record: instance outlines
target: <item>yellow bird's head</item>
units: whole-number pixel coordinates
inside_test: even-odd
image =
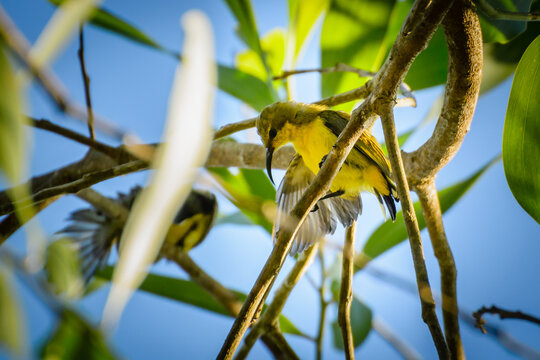
[[[292,102],[278,102],[264,108],[257,119],[256,123],[257,131],[260,136],[263,143],[267,150],[266,157],[266,162],[267,172],[272,183],[274,183],[272,176],[271,169],[272,159],[274,150],[292,141],[295,132],[300,125],[306,124],[312,121],[316,118],[316,114],[327,108],[323,106]]]

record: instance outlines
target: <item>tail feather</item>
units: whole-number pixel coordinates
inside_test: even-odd
[[[394,202],[394,197],[391,195],[383,195],[382,197],[390,214],[392,221],[395,221],[396,217],[396,206]]]

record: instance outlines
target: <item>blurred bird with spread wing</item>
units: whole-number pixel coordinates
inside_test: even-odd
[[[274,224],[274,237],[277,232],[288,220],[288,215],[323,164],[327,155],[350,119],[349,113],[330,110],[324,106],[291,102],[278,102],[263,109],[256,122],[257,130],[267,151],[266,164],[268,174],[273,183],[271,170],[273,151],[282,146],[292,142],[297,153],[291,162],[278,189],[276,197],[278,210]],[[391,218],[395,221],[396,211],[395,201],[399,201],[395,184],[392,179],[391,167],[379,144],[370,132],[364,131],[349,154],[330,187],[330,192],[321,198],[297,233],[291,253],[300,252],[325,235],[335,231],[334,214],[345,227],[350,226],[361,212],[362,208],[360,193],[366,190],[376,195],[385,215],[384,204],[388,209]]]
[[[87,208],[72,212],[68,219],[72,223],[58,233],[67,235],[74,240],[79,256],[82,274],[86,284],[96,271],[106,264],[111,250],[114,244],[119,246],[118,242],[121,236],[125,223],[106,214],[94,208]],[[183,251],[187,252],[202,242],[208,233],[213,223],[217,213],[217,201],[213,194],[206,191],[192,190],[174,220],[167,233],[165,241]],[[119,193],[115,201],[130,210],[136,198],[141,191],[142,187],[136,186],[127,194]]]

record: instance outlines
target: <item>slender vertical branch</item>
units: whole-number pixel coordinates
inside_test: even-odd
[[[319,289],[320,315],[319,320],[319,324],[316,339],[316,360],[322,360],[322,346],[323,342],[325,325],[326,321],[326,312],[329,302],[325,299],[325,295],[326,277],[327,277],[324,258],[324,246],[320,246],[318,254],[320,266],[321,276],[321,281]]]
[[[434,252],[439,264],[441,280],[442,305],[445,333],[446,339],[452,358],[457,359],[462,359],[465,357],[461,340],[458,313],[457,291],[456,287],[457,272],[454,259],[444,228],[438,195],[434,181],[416,187],[416,192],[418,195],[424,217],[430,237]]]
[[[346,230],[346,234],[343,252],[342,267],[341,283],[338,310],[338,323],[341,329],[345,352],[345,358],[354,360],[354,343],[350,315],[352,300],[352,285],[354,260],[354,243],[356,223],[354,222]]]
[[[379,113],[381,117],[387,147],[402,206],[403,213],[409,239],[413,260],[422,309],[422,318],[429,328],[440,358],[445,359],[449,359],[449,351],[435,311],[435,305],[429,281],[417,219],[410,196],[408,183],[406,178],[402,159],[401,157],[397,135],[394,124],[393,109],[390,103],[386,103],[380,102]]]
[[[287,299],[296,284],[300,279],[311,264],[320,244],[316,243],[304,252],[300,259],[296,263],[282,284],[276,291],[274,298],[262,316],[252,328],[250,332],[245,338],[243,347],[239,350],[235,358],[239,360],[246,358],[249,352],[259,337],[268,329],[273,327],[276,323],[278,317],[282,311]]]
[[[93,140],[95,140],[94,125],[94,118],[91,99],[90,92],[90,79],[87,73],[86,68],[84,56],[84,41],[83,24],[81,24],[79,30],[79,46],[78,55],[80,63],[81,70],[84,87],[86,104],[87,112],[87,123],[89,131],[90,137]]]

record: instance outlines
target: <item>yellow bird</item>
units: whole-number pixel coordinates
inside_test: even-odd
[[[75,211],[69,217],[71,224],[58,232],[64,234],[73,239],[79,254],[81,269],[85,282],[88,282],[95,272],[106,264],[113,245],[118,245],[125,223],[117,219],[114,219],[94,208],[88,208]],[[217,202],[214,194],[204,191],[192,190],[177,214],[167,233],[165,241],[175,246],[180,250],[187,252],[202,242],[208,233],[213,223],[217,213]],[[129,210],[143,188],[136,186],[127,194],[119,193],[115,200]]]
[[[273,183],[271,170],[272,158],[274,150],[291,142],[298,153],[291,162],[277,192],[278,211],[274,225],[274,235],[287,220],[287,216],[319,170],[327,155],[350,119],[350,115],[345,112],[330,110],[324,106],[291,102],[278,102],[263,109],[256,122],[257,130],[267,151],[266,164],[268,174]],[[335,229],[334,214],[344,226],[349,226],[361,212],[362,208],[360,193],[366,190],[376,195],[384,212],[384,203],[388,209],[391,217],[395,221],[396,209],[394,201],[399,201],[395,184],[392,179],[391,167],[379,144],[370,132],[364,131],[346,159],[330,187],[330,192],[323,197],[309,215],[297,235],[291,253],[302,251],[327,233],[333,233]]]

